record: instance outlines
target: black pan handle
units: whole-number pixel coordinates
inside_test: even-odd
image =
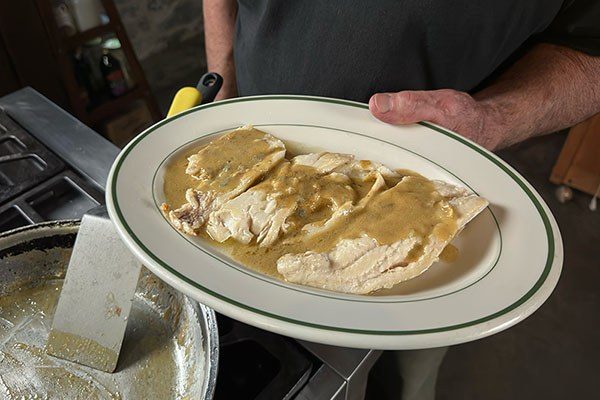
[[[201,104],[209,103],[213,101],[220,89],[223,83],[223,78],[218,74],[214,72],[208,72],[201,77],[199,81],[197,86],[197,90],[202,94]]]

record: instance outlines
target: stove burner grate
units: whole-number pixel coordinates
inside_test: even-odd
[[[4,111],[0,109],[0,204],[43,182],[65,169],[65,165],[58,157],[48,150],[9,117]]]

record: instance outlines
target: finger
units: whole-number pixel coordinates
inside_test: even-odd
[[[403,91],[396,93],[381,93],[373,95],[369,102],[369,108],[372,114],[377,118],[387,123],[394,124],[405,124],[414,123],[425,120],[432,121],[439,121],[441,116],[441,111],[438,106],[438,93],[431,91]]]

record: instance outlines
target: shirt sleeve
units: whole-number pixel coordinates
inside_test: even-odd
[[[559,12],[553,21],[549,26],[540,36],[540,41],[565,46],[585,53],[594,56],[600,56],[600,0],[565,0],[565,1]]]

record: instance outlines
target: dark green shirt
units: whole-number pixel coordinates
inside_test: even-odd
[[[512,62],[530,45],[538,41],[553,42],[595,55],[600,55],[600,0],[566,0],[256,0],[239,0],[234,53],[239,95],[283,93],[319,95],[365,101],[375,92],[446,88],[468,91],[474,91]]]

